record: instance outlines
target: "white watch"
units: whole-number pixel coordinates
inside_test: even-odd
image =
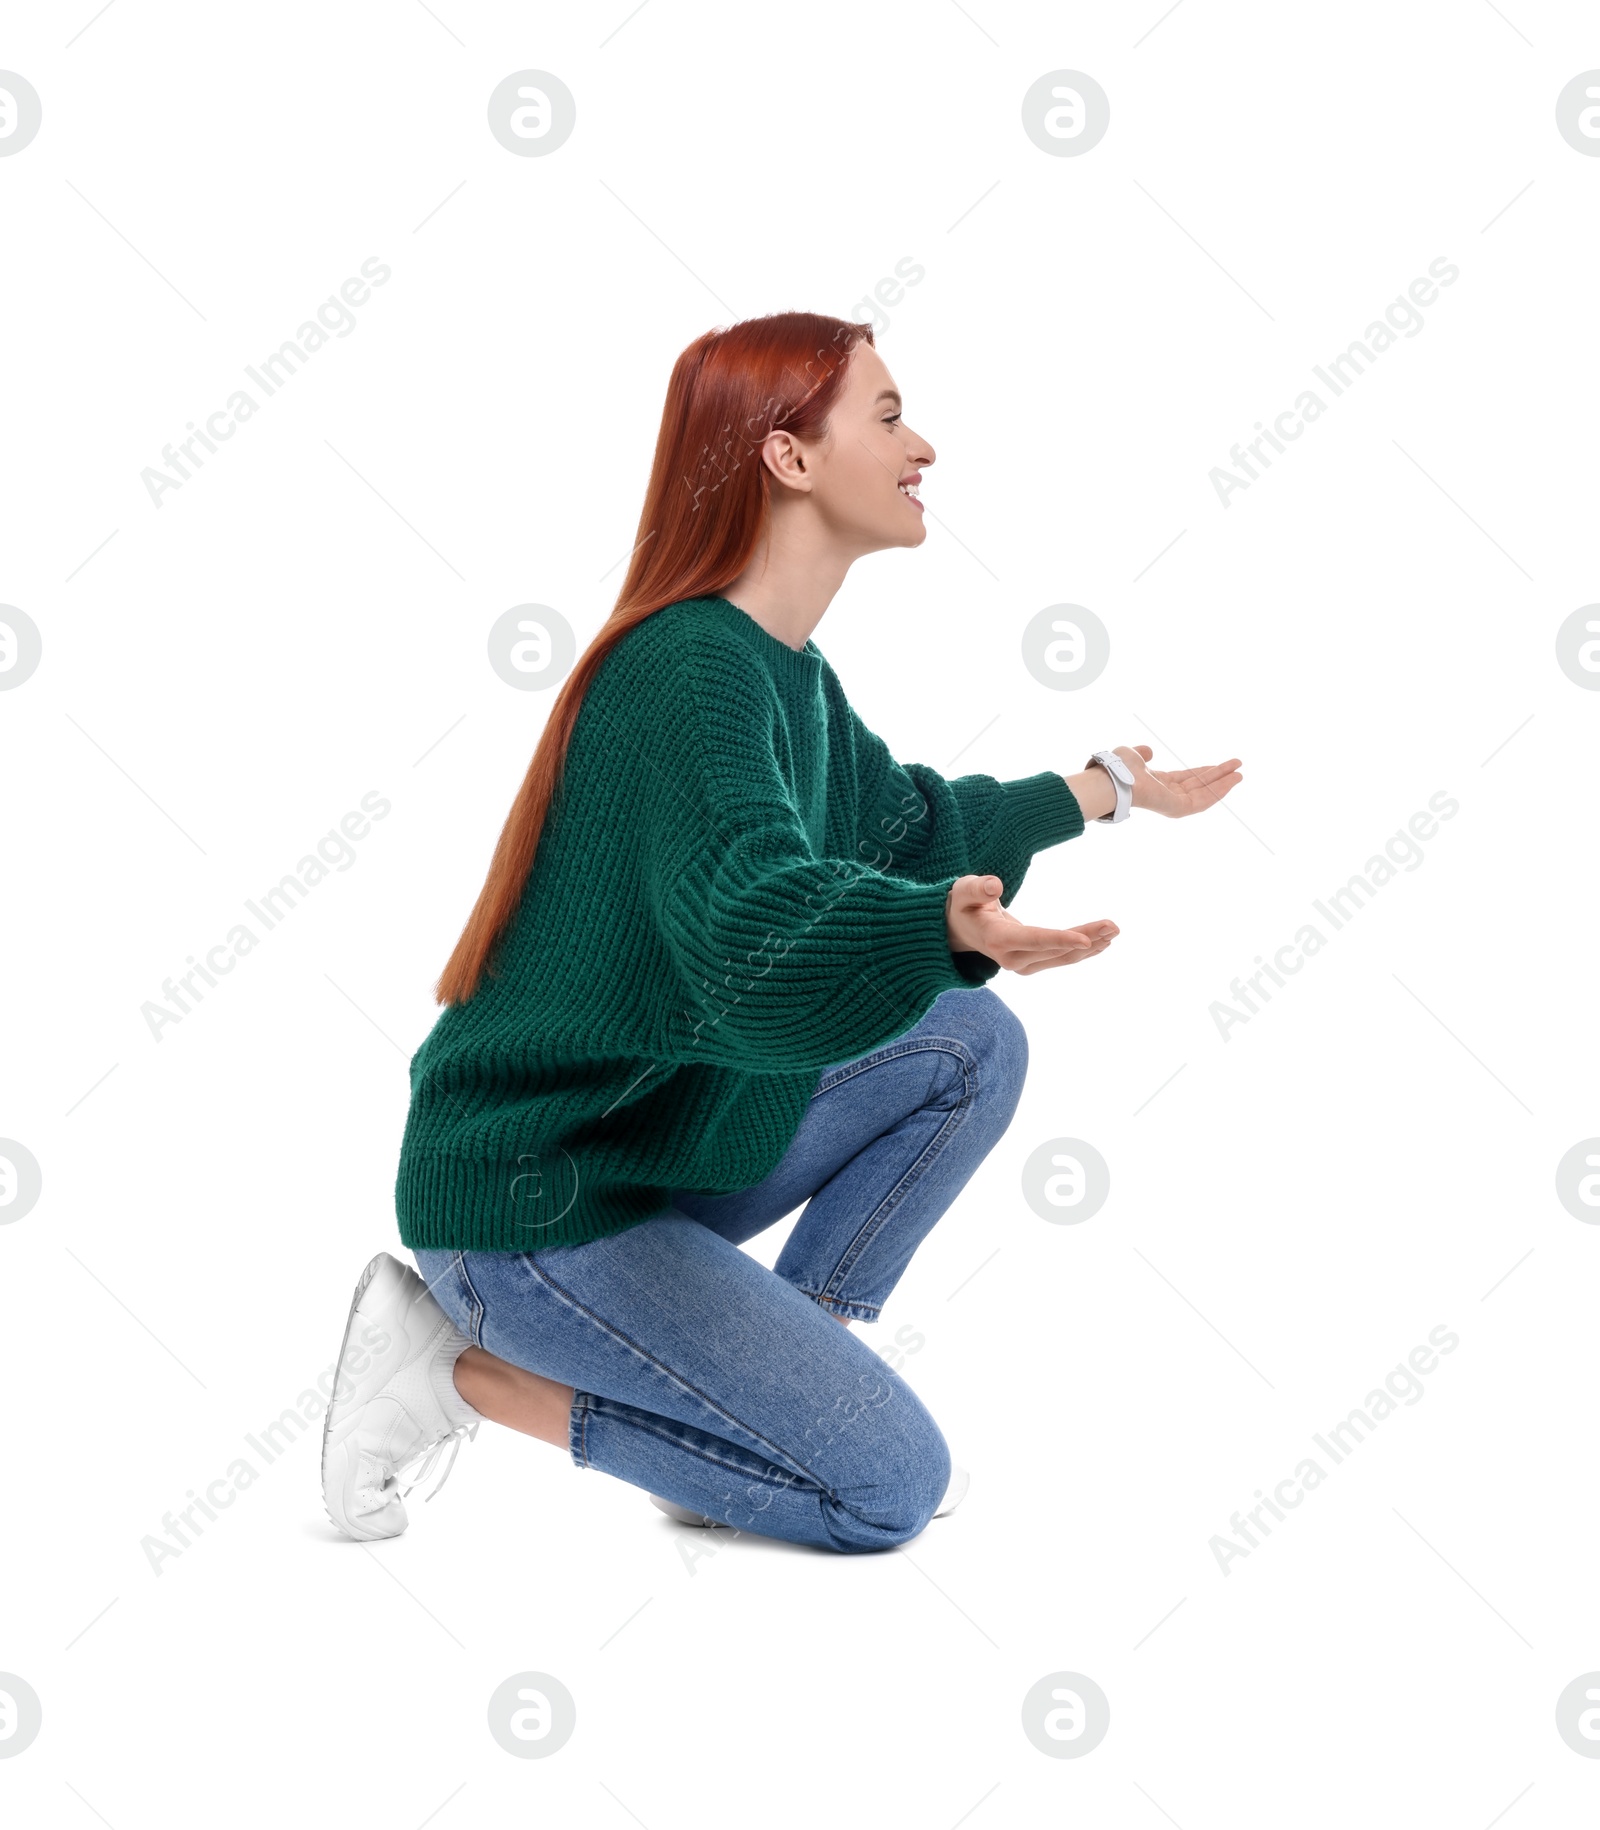
[[[1095,751],[1084,767],[1099,765],[1111,776],[1115,792],[1115,804],[1112,812],[1097,817],[1098,823],[1118,823],[1128,818],[1132,805],[1134,777],[1127,764],[1111,749]]]

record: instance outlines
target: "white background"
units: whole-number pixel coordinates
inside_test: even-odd
[[[1600,1237],[1556,1200],[1556,1162],[1600,1127],[1592,1059],[1595,697],[1557,668],[1556,628],[1593,600],[1599,167],[1557,134],[1555,96],[1600,59],[1594,9],[1553,0],[1317,6],[924,4],[368,5],[218,6],[15,7],[0,56],[41,94],[43,130],[0,170],[7,346],[0,594],[41,628],[40,670],[0,702],[9,957],[0,1129],[40,1160],[43,1197],[0,1236],[7,1468],[0,1662],[43,1698],[41,1737],[0,1771],[0,1806],[17,1825],[582,1823],[1209,1826],[1380,1821],[1519,1830],[1592,1821],[1600,1771],[1556,1734],[1556,1696],[1600,1661],[1593,1423]],[[1013,1127],[920,1253],[871,1339],[921,1338],[905,1369],[974,1477],[967,1503],[899,1554],[851,1558],[681,1533],[628,1488],[491,1425],[404,1537],[369,1551],[335,1537],[321,1512],[313,1428],[158,1576],[140,1546],[331,1362],[360,1267],[397,1243],[391,1195],[412,1051],[552,695],[512,690],[487,665],[487,628],[515,603],[555,606],[587,642],[621,584],[672,358],[709,325],[795,306],[845,314],[906,256],[926,268],[879,338],[914,427],[934,442],[926,545],[861,563],[816,635],[866,720],[903,759],[1011,777],[1148,741],[1159,765],[1245,759],[1228,808],[1178,825],[1138,816],[1038,858],[1016,908],[1053,923],[1112,916],[1122,938],[1087,966],[996,985],[1028,1024],[1033,1069]],[[140,1010],[372,789],[393,807],[330,880],[158,1043]],[[197,475],[154,508],[139,476],[373,255],[393,278]],[[1441,1323],[1461,1340],[1400,1411],[1225,1576],[1208,1544]],[[1268,472],[1222,507],[1207,475],[1443,255],[1461,276]],[[1209,1009],[1442,789],[1461,810],[1271,1003],[1223,1040]],[[554,1673],[577,1699],[577,1733],[553,1759],[515,1761],[486,1732],[489,1693],[524,1670]],[[577,98],[577,131],[550,157],[514,158],[487,131],[490,90],[521,69],[554,71]],[[1082,1225],[1047,1225],[1022,1200],[1021,1163],[1059,1136],[1088,1139],[1111,1165],[1110,1199]],[[1108,668],[1082,691],[1050,692],[1021,665],[1023,626],[1061,601],[1093,608],[1112,635]],[[1110,131],[1084,156],[1047,157],[1021,129],[1024,91],[1060,68],[1088,71],[1110,96]],[[1105,1689],[1111,1732],[1086,1758],[1046,1759],[1021,1732],[1023,1694],[1063,1669]]]

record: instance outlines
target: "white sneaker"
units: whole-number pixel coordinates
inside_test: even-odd
[[[656,1508],[678,1523],[699,1528],[726,1528],[724,1522],[698,1513],[654,1494],[648,1497]]]
[[[448,1441],[451,1455],[428,1499],[445,1483],[463,1436],[475,1436],[481,1417],[454,1388],[454,1362],[470,1343],[455,1327],[416,1272],[382,1252],[369,1263],[356,1286],[337,1365],[335,1392],[326,1415],[322,1455],[322,1484],[327,1515],[336,1527],[358,1541],[399,1536],[408,1524],[403,1497],[428,1474]],[[356,1348],[370,1352],[370,1363],[360,1375],[345,1371],[343,1362],[359,1323],[362,1330]],[[402,1493],[398,1474],[424,1456],[423,1466]],[[380,1332],[386,1343],[374,1351],[368,1341]]]
[[[650,1495],[651,1503],[675,1522],[693,1527],[724,1528],[724,1522],[703,1515],[656,1495]],[[952,1470],[945,1494],[933,1516],[942,1517],[953,1511],[965,1496],[970,1484],[970,1476],[967,1471],[952,1464]]]

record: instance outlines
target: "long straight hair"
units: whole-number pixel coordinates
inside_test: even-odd
[[[755,554],[769,521],[771,480],[759,450],[767,433],[783,429],[811,442],[823,436],[854,346],[875,341],[869,325],[808,312],[785,312],[740,322],[698,337],[677,358],[669,381],[654,457],[630,566],[613,610],[563,683],[499,837],[481,893],[435,989],[436,1002],[453,1005],[468,1002],[494,967],[490,955],[513,918],[526,885],[586,691],[612,647],[648,616],[676,601],[716,594],[739,577]]]

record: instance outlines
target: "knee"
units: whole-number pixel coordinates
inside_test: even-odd
[[[1007,1122],[1018,1104],[1028,1068],[1029,1052],[1026,1031],[1020,1019],[1000,997],[985,988],[971,996],[972,1043],[977,1057],[979,1098]]]
[[[917,1453],[914,1465],[902,1475],[902,1503],[904,1510],[903,1537],[896,1542],[908,1540],[921,1532],[931,1520],[947,1492],[952,1474],[952,1459],[942,1432],[929,1418],[926,1435]]]
[[[867,1459],[868,1478],[839,1496],[840,1505],[849,1522],[838,1522],[840,1547],[857,1550],[890,1548],[916,1537],[930,1521],[948,1489],[952,1465],[948,1447],[937,1424],[908,1388],[897,1384],[893,1419],[880,1418]]]
[[[947,1491],[952,1471],[951,1457],[944,1436],[927,1412],[923,1412],[923,1426],[916,1431],[892,1470],[890,1542],[896,1544],[911,1540],[927,1526]]]

